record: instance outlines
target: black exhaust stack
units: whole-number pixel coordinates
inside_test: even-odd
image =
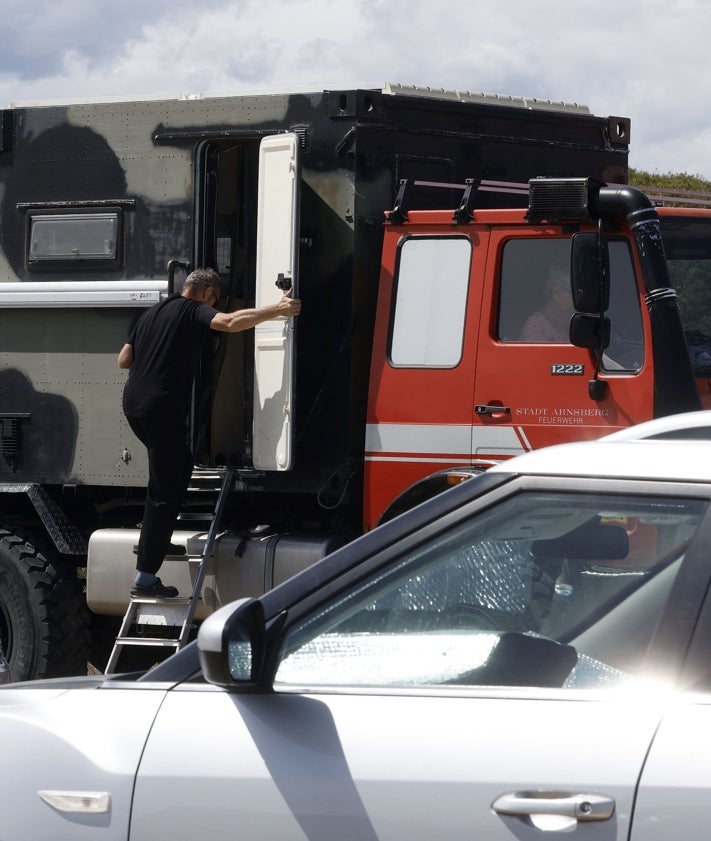
[[[624,214],[631,231],[634,235],[646,289],[646,302],[650,316],[654,370],[654,417],[702,409],[679,312],[676,290],[672,288],[665,254],[659,217],[650,199],[640,191],[630,186],[600,187],[595,204],[601,218]]]

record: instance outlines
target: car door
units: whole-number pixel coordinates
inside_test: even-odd
[[[564,829],[621,841],[628,837],[635,785],[660,713],[655,704],[640,707],[587,698],[561,703],[560,699],[491,691],[452,692],[443,706],[443,693],[316,694],[237,697],[204,688],[175,692],[163,708],[143,758],[134,799],[131,839],[194,839],[208,827],[215,837],[257,839],[413,839],[486,837],[491,839],[534,838],[547,830]],[[584,825],[586,804],[596,800],[611,816]]]
[[[553,491],[541,480],[496,491],[497,505],[458,510],[434,525],[416,530],[362,562],[358,568],[294,605],[276,650],[272,690],[241,693],[195,682],[170,691],[152,730],[137,775],[130,838],[195,838],[207,825],[216,836],[249,839],[407,839],[536,838],[547,832],[614,840],[628,838],[636,786],[665,703],[662,693],[650,694],[645,671],[652,662],[658,676],[672,677],[687,643],[704,586],[689,589],[686,570],[695,566],[694,539],[706,520],[707,500],[675,496],[672,488],[651,496],[590,479]],[[666,620],[683,590],[683,611]],[[238,647],[231,666],[240,671]]]
[[[655,739],[641,779],[631,841],[659,841],[680,834],[689,841],[708,838],[708,795],[711,784],[711,698],[707,695],[681,698],[670,703]]]
[[[688,692],[668,696],[663,719],[655,735],[639,785],[631,841],[660,841],[680,834],[689,841],[706,839],[708,835],[709,793],[711,786],[711,672],[708,653],[711,636],[711,601],[705,599],[685,661],[681,682]]]

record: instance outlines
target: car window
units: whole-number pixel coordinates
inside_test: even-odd
[[[380,568],[291,627],[285,636],[275,686],[372,686],[491,685],[603,687],[626,681],[638,671],[688,545],[698,527],[707,504],[702,500],[607,494],[527,491],[519,493],[435,536]]]

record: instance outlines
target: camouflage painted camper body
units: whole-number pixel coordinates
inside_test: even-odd
[[[304,309],[297,326],[292,470],[276,472],[252,469],[252,335],[243,333],[222,340],[205,359],[204,374],[196,394],[192,433],[202,464],[225,464],[242,470],[232,514],[236,528],[281,520],[284,526],[359,530],[365,406],[384,212],[392,207],[402,179],[462,185],[467,178],[521,183],[540,175],[588,175],[609,182],[626,182],[629,121],[595,116],[580,106],[385,85],[381,88],[238,96],[202,96],[124,101],[16,105],[1,111],[0,190],[0,498],[0,559],[24,570],[11,598],[0,568],[0,633],[16,646],[32,622],[61,628],[77,567],[84,565],[87,541],[94,528],[134,526],[140,515],[146,472],[145,454],[121,416],[123,376],[115,360],[133,319],[168,291],[168,264],[175,260],[177,284],[191,266],[215,266],[226,282],[228,307],[254,302],[260,140],[290,131],[298,137],[300,155],[298,281]],[[60,629],[51,640],[27,651],[21,668],[26,675],[62,673],[77,663],[58,652]],[[23,583],[35,574],[20,557],[41,558],[42,575],[59,583],[55,603],[29,609]],[[456,206],[461,190],[412,188],[407,195],[413,207]],[[478,205],[506,206],[506,194],[480,192]]]

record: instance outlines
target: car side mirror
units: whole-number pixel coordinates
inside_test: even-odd
[[[264,661],[266,630],[263,606],[258,600],[248,598],[236,601],[222,607],[206,618],[199,629],[197,641],[199,656],[204,676],[208,682],[227,688],[247,688],[257,686],[260,682],[261,669]]]

